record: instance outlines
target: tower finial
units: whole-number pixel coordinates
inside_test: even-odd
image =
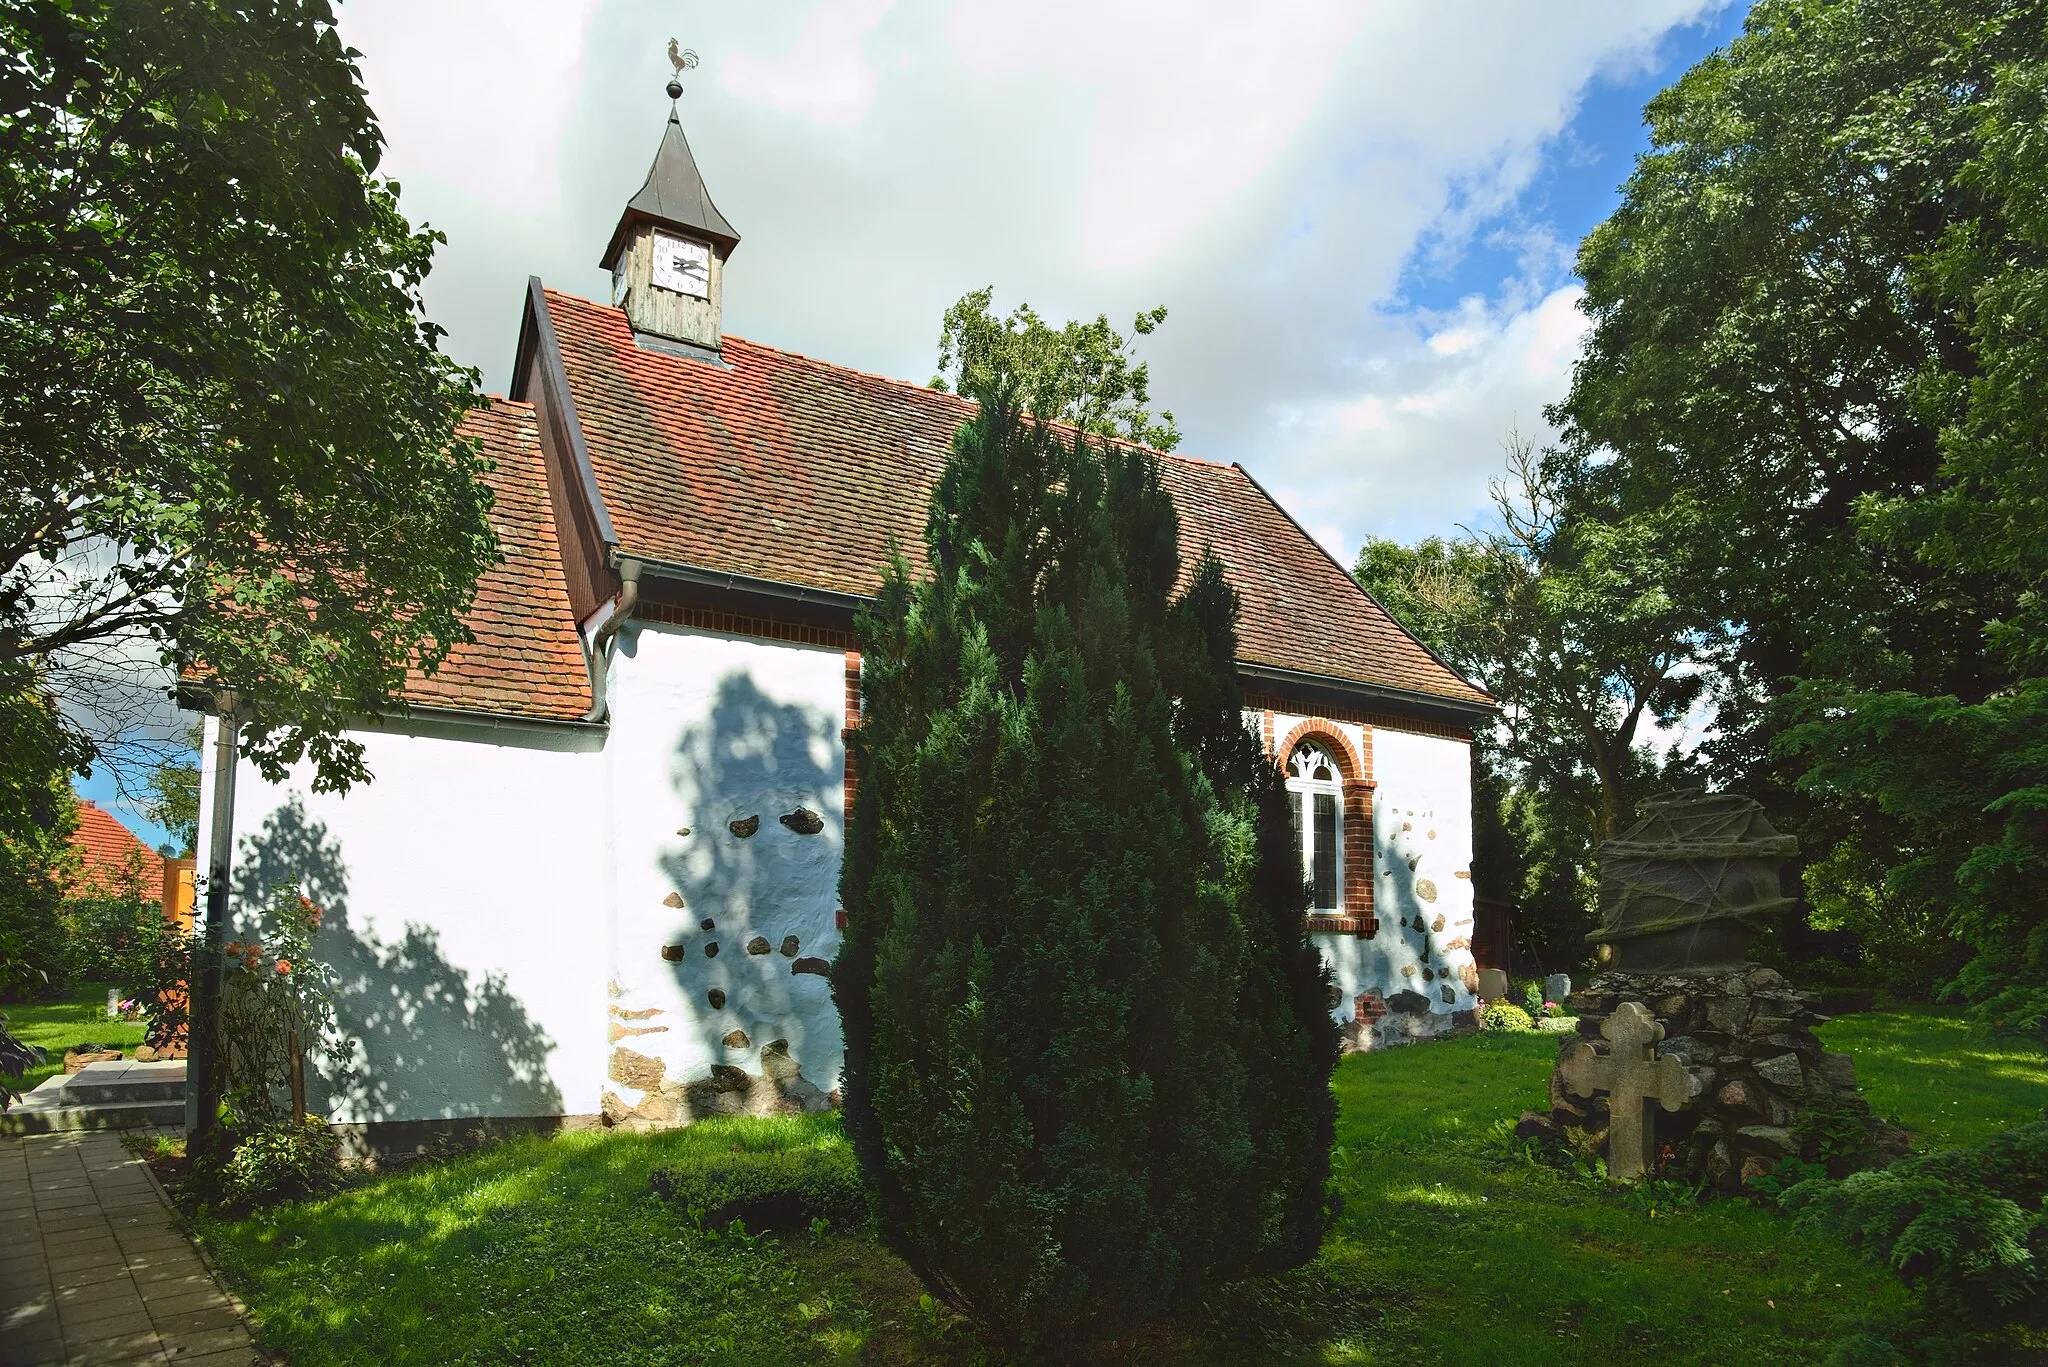
[[[681,48],[677,39],[672,37],[668,43],[668,57],[674,69],[672,76],[666,87],[667,93],[673,102],[679,100],[684,90],[679,79],[683,71],[696,68],[699,63],[698,55],[694,50]]]

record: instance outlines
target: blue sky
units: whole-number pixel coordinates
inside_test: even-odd
[[[1480,522],[1507,428],[1542,437],[1541,408],[1563,395],[1581,324],[1570,263],[1578,239],[1607,214],[1645,138],[1642,103],[1739,29],[1744,6],[1713,0],[1555,0],[1533,7],[1474,0],[1279,0],[1251,9],[1219,0],[1047,0],[1028,8],[971,0],[769,0],[738,8],[635,0],[352,0],[341,9],[344,38],[358,48],[408,214],[449,234],[425,296],[453,354],[503,391],[527,276],[596,298],[607,288],[595,262],[620,208],[641,181],[667,115],[665,42],[672,33],[701,52],[681,114],[715,199],[743,236],[727,275],[726,331],[912,381],[930,376],[940,313],[963,292],[985,284],[1054,318],[1168,305],[1170,321],[1147,345],[1156,400],[1178,413],[1188,454],[1243,463],[1343,562],[1367,534],[1410,539]],[[78,785],[155,844],[166,838],[120,798],[104,769]]]
[[[1674,26],[1657,42],[1654,60],[1641,68],[1596,76],[1583,87],[1573,119],[1544,146],[1536,174],[1505,209],[1492,214],[1453,251],[1443,255],[1426,236],[1405,266],[1392,308],[1446,310],[1470,295],[1495,295],[1522,278],[1527,239],[1536,234],[1555,242],[1563,257],[1543,283],[1555,288],[1570,279],[1569,254],[1579,240],[1611,212],[1636,155],[1649,147],[1642,119],[1644,104],[1692,65],[1740,34],[1744,7],[1733,5],[1700,23]]]

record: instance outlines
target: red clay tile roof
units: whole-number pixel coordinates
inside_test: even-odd
[[[113,815],[88,800],[78,798],[76,806],[77,824],[69,842],[79,856],[79,868],[71,886],[76,891],[95,890],[108,893],[118,891],[132,857],[137,858],[142,896],[151,901],[160,901],[165,861]]]
[[[477,639],[454,649],[432,676],[413,670],[403,693],[408,704],[550,720],[580,720],[591,706],[587,674],[565,584],[536,421],[531,405],[495,398],[490,408],[472,411],[459,423],[458,432],[477,441],[497,468],[487,478],[497,498],[490,518],[499,540],[503,561],[482,577],[467,623]]]
[[[925,387],[851,370],[730,336],[723,340],[724,368],[637,347],[623,311],[549,290],[544,294],[596,478],[623,552],[725,573],[862,595],[874,593],[892,540],[915,557],[921,547],[929,495],[971,403]],[[1182,518],[1182,556],[1191,564],[1205,544],[1214,546],[1241,598],[1241,661],[1483,705],[1491,699],[1434,657],[1400,626],[1240,468],[1170,454],[1162,460],[1165,481]]]

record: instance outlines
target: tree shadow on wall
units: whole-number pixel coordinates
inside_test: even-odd
[[[242,837],[233,888],[244,933],[257,930],[272,889],[289,884],[323,910],[315,950],[336,976],[336,1016],[341,1032],[356,1042],[353,1069],[332,1079],[320,1101],[328,1114],[342,1107],[359,1120],[562,1114],[562,1097],[548,1073],[548,1055],[555,1045],[496,973],[473,985],[469,974],[442,954],[434,928],[409,921],[401,938],[389,943],[350,925],[348,872],[339,843],[294,794],[255,833]]]
[[[671,786],[690,812],[692,834],[662,854],[660,864],[669,882],[687,901],[676,913],[669,939],[688,946],[686,957],[667,966],[690,1006],[689,1022],[710,1058],[759,1071],[761,1045],[781,1037],[807,1078],[825,1090],[836,1086],[839,1043],[835,1032],[829,1044],[803,1039],[800,1017],[831,1011],[826,978],[792,971],[800,960],[833,957],[837,879],[843,844],[841,751],[837,747],[839,719],[813,707],[780,702],[764,693],[748,675],[736,671],[720,680],[706,722],[685,729],[678,739],[671,770]],[[808,835],[781,820],[802,807],[822,820],[822,829]],[[759,817],[752,836],[737,837],[728,823]],[[766,955],[749,955],[746,944],[758,935],[771,947]],[[749,1035],[745,1048],[723,1043],[734,1028]],[[725,994],[726,1006],[710,1008],[707,991],[714,986]],[[704,946],[719,941],[721,957],[705,959]]]

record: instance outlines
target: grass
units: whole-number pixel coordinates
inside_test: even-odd
[[[1624,1192],[1526,1161],[1503,1134],[1517,1112],[1542,1105],[1556,1041],[1540,1036],[1480,1036],[1346,1059],[1335,1081],[1342,1106],[1334,1168],[1346,1209],[1314,1265],[1222,1296],[1208,1311],[1103,1350],[1100,1361],[1142,1363],[1570,1364],[1805,1363],[1823,1360],[1840,1315],[1898,1316],[1910,1301],[1895,1279],[1838,1245],[1795,1234],[1779,1215],[1738,1200],[1698,1205],[1673,1188]],[[198,1219],[199,1234],[259,1317],[262,1341],[301,1367],[357,1363],[971,1363],[992,1361],[942,1309],[920,1302],[921,1289],[900,1262],[862,1236],[737,1237],[699,1229],[648,1192],[655,1166],[720,1163],[733,1149],[842,1145],[833,1117],[718,1121],[660,1135],[586,1134],[523,1141],[370,1180],[331,1198],[232,1221]],[[1911,1075],[1913,1059],[1877,1061],[1888,1040],[1924,1042],[1917,1020],[1892,1038],[1870,1020],[1866,1076]],[[1953,1111],[2004,1103],[1990,1092],[1959,1090]]]
[[[1547,1036],[1487,1036],[1349,1058],[1340,1070],[1339,1176],[1348,1211],[1315,1268],[1323,1280],[1363,1292],[1382,1312],[1369,1329],[1323,1346],[1322,1361],[1367,1363],[1795,1363],[1822,1359],[1837,1316],[1902,1310],[1907,1298],[1891,1278],[1838,1246],[1794,1234],[1777,1214],[1741,1201],[1693,1202],[1669,1187],[1617,1194],[1550,1168],[1506,1157],[1493,1134],[1502,1117],[1543,1107],[1557,1041]]]
[[[1959,1013],[1927,1007],[1839,1017],[1822,1027],[1821,1035],[1828,1048],[1855,1056],[1859,1083],[1875,1111],[1896,1118],[1915,1134],[1916,1147],[1931,1149],[1961,1147],[1983,1142],[2005,1126],[2041,1118],[2048,1103],[2048,1052],[2028,1042],[1997,1037],[1969,1024]]]
[[[145,1024],[141,1021],[110,1020],[106,1015],[107,985],[84,985],[66,998],[54,1001],[5,1004],[0,1011],[6,1018],[10,1032],[23,1042],[46,1049],[49,1061],[25,1074],[20,1089],[26,1091],[61,1071],[64,1050],[89,1041],[129,1051],[144,1042]]]
[[[266,1346],[284,1351],[294,1364],[564,1362],[758,1364],[802,1363],[830,1356],[840,1325],[813,1327],[803,1307],[826,1295],[781,1242],[701,1231],[651,1194],[648,1177],[656,1166],[715,1163],[733,1150],[844,1144],[835,1117],[778,1117],[706,1124],[652,1135],[575,1134],[513,1141],[452,1162],[419,1166],[308,1205],[274,1210],[231,1224],[200,1219],[197,1226],[226,1273],[257,1305]],[[856,1341],[873,1327],[862,1307],[843,1326]]]

